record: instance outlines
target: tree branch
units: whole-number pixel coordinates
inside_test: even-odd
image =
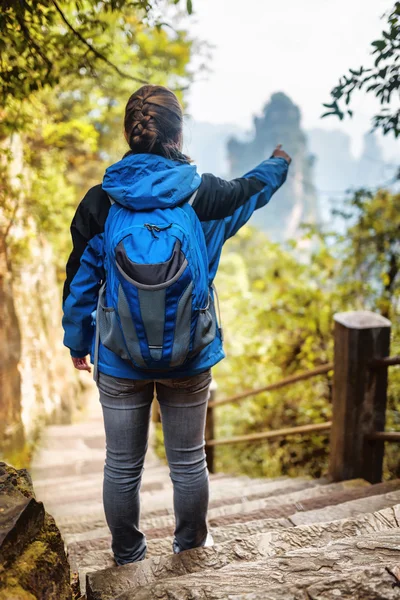
[[[29,30],[25,23],[23,19],[17,16],[17,21],[21,28],[21,31],[25,34],[27,42],[31,44],[38,54],[43,60],[47,66],[47,77],[52,69],[52,64],[50,60],[42,52],[40,48],[29,33]]]
[[[118,66],[113,63],[105,56],[100,52],[81,35],[69,22],[58,4],[56,0],[52,0],[52,3],[57,11],[68,28],[73,34],[76,37],[100,60],[104,62],[109,66],[123,78],[132,80],[139,83],[146,84],[148,83],[148,81],[132,76],[120,70]]]

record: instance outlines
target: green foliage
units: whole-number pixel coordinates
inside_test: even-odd
[[[373,306],[382,314],[390,319],[393,315],[399,283],[398,279],[400,268],[400,248],[399,223],[400,195],[392,195],[388,190],[380,190],[375,194],[368,190],[359,190],[349,202],[346,211],[335,211],[351,223],[345,236],[336,236],[336,241],[341,247],[344,258],[341,271],[341,278],[344,282],[352,280],[352,294],[357,296],[363,302]]]
[[[308,227],[307,235],[287,249],[272,243],[260,232],[249,227],[245,228],[229,242],[223,255],[217,283],[222,301],[227,358],[214,369],[220,397],[230,396],[240,391],[267,385],[297,372],[304,371],[333,360],[333,314],[345,310],[370,309],[386,314],[393,322],[393,355],[399,352],[400,277],[398,273],[399,261],[400,196],[381,191],[374,195],[360,190],[348,204],[345,216],[349,223],[345,236]],[[331,418],[332,373],[232,404],[216,408],[217,438],[326,421]],[[225,471],[242,471],[256,476],[297,475],[303,474],[319,476],[326,470],[329,450],[327,436],[313,435],[247,445],[243,444],[217,447],[217,467]],[[398,370],[393,369],[390,375],[388,427],[400,430],[398,405],[400,378]],[[386,477],[399,474],[400,466],[393,449],[389,449],[386,456]]]
[[[56,86],[66,76],[72,73],[78,78],[84,78],[89,74],[94,78],[102,77],[104,71],[113,72],[121,78],[125,78],[138,82],[146,82],[135,71],[135,60],[122,65],[119,56],[115,59],[116,49],[123,47],[134,53],[137,44],[136,27],[138,21],[145,26],[161,30],[166,18],[160,13],[160,2],[145,0],[69,0],[25,0],[18,1],[2,0],[0,15],[0,50],[2,59],[0,65],[0,87],[3,103],[9,99],[25,99],[42,88]],[[164,13],[167,9],[169,2],[165,0],[161,5]],[[187,1],[187,11],[192,13],[192,3]]]
[[[396,138],[400,135],[400,110],[398,101],[400,89],[400,2],[397,1],[387,17],[387,26],[380,38],[372,42],[372,55],[375,56],[374,67],[366,68],[362,66],[358,69],[350,69],[348,75],[344,75],[336,86],[331,91],[332,102],[323,105],[327,110],[322,117],[334,115],[341,120],[347,115],[351,117],[353,113],[348,107],[351,101],[353,94],[356,90],[364,90],[375,95],[382,107],[380,112],[373,117],[373,125],[375,129],[381,129],[384,134],[392,132]],[[396,104],[391,105],[394,97]]]
[[[41,70],[26,58],[22,47],[18,53],[12,44],[7,48],[2,65],[7,72],[13,70],[13,51],[21,63],[24,73],[20,82],[22,87],[9,88],[7,108],[3,110],[0,128],[0,176],[1,180],[0,203],[0,235],[7,234],[7,251],[17,263],[27,259],[30,232],[34,232],[32,221],[36,223],[36,230],[54,245],[60,281],[64,278],[64,266],[70,247],[69,225],[78,202],[90,187],[101,182],[105,167],[111,162],[119,159],[127,148],[122,134],[124,109],[127,99],[138,86],[129,78],[125,78],[107,65],[100,73],[98,64],[85,63],[78,69],[75,64],[75,50],[69,50],[67,34],[57,21],[43,33],[49,57],[54,49],[54,59],[58,71],[47,80],[42,73],[40,86],[36,86],[35,77]],[[108,59],[135,77],[176,88],[185,86],[192,76],[188,68],[192,46],[192,41],[185,30],[179,28],[179,19],[175,17],[175,29],[162,26],[147,12],[144,19],[144,3],[114,2],[91,3],[85,0],[77,6],[72,2],[62,3],[90,34],[96,47],[107,52]],[[13,140],[18,140],[22,148],[18,178],[10,178],[10,168],[16,160]],[[24,236],[9,235],[19,229],[24,229]],[[25,19],[36,18],[24,5],[27,11]],[[19,7],[13,4],[7,18]],[[22,84],[26,79],[28,88],[24,91]],[[70,40],[78,52],[79,44]],[[43,11],[52,10],[53,2]],[[14,23],[17,38],[19,29]]]

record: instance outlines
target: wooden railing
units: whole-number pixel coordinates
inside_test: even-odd
[[[381,481],[384,449],[384,441],[400,442],[400,432],[385,432],[387,393],[388,367],[400,364],[400,356],[389,357],[391,322],[379,315],[366,311],[339,313],[334,316],[335,326],[335,340],[334,361],[259,388],[242,392],[227,398],[217,399],[215,387],[212,391],[208,408],[206,428],[206,450],[209,472],[214,472],[214,450],[216,446],[229,444],[257,442],[295,435],[330,432],[330,452],[329,475],[333,481],[357,478],[361,477],[373,483]],[[241,402],[245,399],[258,394],[275,390],[327,373],[333,371],[333,414],[332,421],[270,431],[266,431],[226,438],[215,439],[215,409],[224,404]]]

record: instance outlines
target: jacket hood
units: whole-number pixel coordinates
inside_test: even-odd
[[[103,190],[118,203],[132,209],[143,210],[172,207],[177,205],[194,193],[199,186],[201,181],[195,166],[190,164],[171,160],[155,154],[129,154],[121,160],[107,168],[102,183]]]

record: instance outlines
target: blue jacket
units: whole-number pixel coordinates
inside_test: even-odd
[[[73,248],[67,264],[63,300],[63,313],[64,343],[70,350],[72,357],[83,357],[90,353],[93,361],[95,322],[95,314],[100,286],[106,277],[104,266],[104,227],[110,207],[109,195],[118,203],[138,211],[175,206],[188,200],[198,190],[192,205],[201,223],[206,242],[209,266],[209,281],[211,286],[217,271],[224,242],[234,235],[250,218],[255,210],[265,206],[287,177],[288,163],[284,158],[271,158],[263,162],[241,178],[229,182],[209,174],[199,175],[194,165],[170,160],[155,154],[129,154],[106,170],[102,186],[96,186],[89,191],[79,205],[71,225]],[[224,357],[222,340],[219,335],[184,367],[168,372],[152,373],[151,379],[192,376],[213,366]],[[100,344],[98,368],[100,372],[117,377],[136,379],[149,379],[149,373],[137,369]]]

